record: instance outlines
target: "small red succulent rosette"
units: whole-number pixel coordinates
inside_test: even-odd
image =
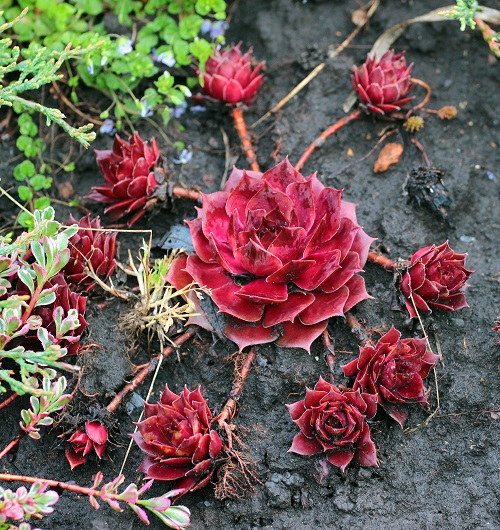
[[[216,460],[223,455],[223,444],[217,432],[211,429],[212,414],[199,388],[190,392],[186,386],[180,395],[175,394],[166,386],[158,403],[154,404],[145,403],[145,420],[137,423],[138,431],[131,436],[142,451],[147,455],[138,470],[146,474],[146,478],[166,481],[179,480],[175,487],[184,492],[197,490],[209,482],[215,469]]]
[[[78,221],[70,215],[67,225],[78,224],[78,232],[69,239],[68,247],[70,251],[70,258],[63,270],[66,279],[76,291],[85,291],[89,293],[95,288],[96,282],[86,271],[91,267],[95,275],[103,281],[107,280],[115,270],[116,265],[115,254],[117,233],[104,232],[100,230],[101,226],[99,216],[92,220],[89,214]]]
[[[276,341],[280,346],[300,347],[309,351],[311,343],[325,330],[329,317],[340,316],[360,302],[370,297],[366,291],[364,280],[359,274],[366,261],[372,239],[357,224],[354,204],[341,199],[342,191],[325,187],[314,174],[306,179],[286,160],[264,173],[234,169],[223,191],[203,196],[203,207],[198,210],[198,219],[188,222],[196,254],[176,259],[166,278],[179,290],[194,280],[200,285],[210,289],[211,296],[219,311],[227,315],[223,333],[242,349],[246,346]]]
[[[361,466],[377,466],[377,453],[375,445],[371,439],[370,428],[366,420],[371,418],[375,415],[377,407],[377,400],[375,395],[362,393],[358,390],[340,389],[320,378],[313,389],[306,388],[306,398],[292,404],[286,405],[294,422],[299,428],[301,432],[295,436],[289,451],[302,455],[311,455],[326,452],[328,461],[333,465],[344,471],[351,461],[356,460]]]
[[[411,403],[428,404],[423,380],[434,366],[440,357],[427,349],[425,338],[419,339],[401,339],[401,334],[396,328],[392,327],[374,346],[361,347],[359,357],[342,367],[346,377],[354,377],[353,389],[372,394],[376,396],[379,404],[383,407],[385,411],[403,427],[407,416],[401,405]]]
[[[159,151],[154,137],[150,146],[140,137],[138,133],[134,132],[129,142],[122,139],[116,134],[112,150],[94,150],[98,166],[107,183],[102,186],[93,187],[86,197],[95,201],[112,204],[105,209],[111,220],[116,220],[127,214],[135,212],[128,223],[130,227],[144,214],[146,205],[159,185],[154,172],[159,156]]]
[[[379,59],[368,55],[366,61],[361,68],[355,68],[352,80],[352,84],[360,99],[367,109],[373,113],[381,115],[388,114],[400,110],[402,106],[412,100],[413,96],[408,95],[414,86],[410,79],[413,63],[408,66],[403,52],[395,54],[394,50],[389,50]]]
[[[240,102],[251,103],[263,82],[261,71],[265,63],[263,62],[252,68],[251,47],[244,55],[241,51],[241,42],[237,45],[233,45],[228,49],[222,51],[216,50],[214,54],[208,58],[205,67],[205,72],[201,73],[203,80],[203,90],[211,98],[230,104],[235,104]]]
[[[67,459],[72,469],[86,462],[88,455],[95,453],[101,460],[105,454],[108,438],[108,434],[106,428],[99,421],[98,420],[85,422],[85,430],[80,429],[73,434],[67,441],[72,445],[66,448],[65,453]]]
[[[465,264],[467,254],[457,254],[449,246],[447,241],[441,245],[437,246],[432,245],[421,249],[414,254],[408,267],[401,280],[400,289],[405,298],[405,305],[412,319],[417,316],[412,300],[418,310],[427,313],[435,309],[450,311],[455,311],[468,306],[465,296],[464,291],[468,286],[467,281],[473,271],[467,270]]]

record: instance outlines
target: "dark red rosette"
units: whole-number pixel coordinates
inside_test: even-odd
[[[201,73],[203,80],[203,90],[209,97],[231,104],[242,102],[249,103],[255,98],[256,94],[263,82],[261,71],[265,63],[261,62],[253,69],[251,57],[252,47],[243,55],[240,49],[241,42],[237,45],[233,45],[228,49],[222,51],[216,50],[214,54],[208,58],[205,67],[205,72]]]
[[[306,388],[306,398],[292,404],[286,405],[294,422],[299,428],[301,432],[296,435],[289,451],[302,455],[311,455],[326,452],[328,461],[343,471],[353,459],[363,466],[377,466],[377,453],[375,445],[371,439],[370,428],[366,420],[375,415],[377,406],[376,395],[362,393],[358,390],[340,389],[320,378],[314,389]]]
[[[117,233],[104,232],[100,230],[101,226],[99,217],[91,219],[90,214],[77,221],[70,215],[68,225],[77,224],[79,228],[77,233],[69,239],[68,248],[70,252],[70,258],[63,270],[66,279],[76,291],[85,291],[89,294],[96,285],[95,280],[86,273],[90,266],[96,276],[105,281],[111,276],[116,266],[115,254]]]
[[[145,403],[145,420],[137,423],[138,431],[131,436],[142,451],[147,455],[139,470],[145,473],[148,479],[171,481],[180,479],[175,488],[185,492],[197,490],[209,482],[214,472],[216,460],[223,454],[223,445],[218,433],[211,429],[212,414],[199,388],[190,392],[186,386],[180,396],[174,393],[166,386],[159,402],[155,404]]]
[[[401,333],[393,327],[373,346],[361,347],[359,357],[342,367],[346,376],[355,378],[353,388],[376,395],[379,403],[389,415],[403,427],[407,414],[402,410],[401,405],[409,403],[427,403],[427,399],[423,380],[436,363],[440,356],[434,354],[427,349],[425,338],[419,339],[410,338],[400,340]]]
[[[108,435],[106,428],[99,421],[98,420],[85,422],[85,430],[81,429],[77,430],[68,440],[71,445],[65,449],[65,455],[72,469],[86,462],[88,455],[94,452],[101,460],[106,450]]]
[[[413,99],[413,96],[407,96],[414,86],[410,79],[413,63],[408,66],[403,52],[395,54],[394,50],[388,50],[379,60],[374,56],[368,55],[366,61],[361,68],[355,68],[352,83],[362,103],[373,113],[382,115],[388,113],[399,111],[402,106]]]
[[[468,306],[465,298],[464,291],[468,286],[467,281],[473,271],[465,269],[465,262],[467,254],[457,254],[449,246],[447,241],[439,246],[429,246],[421,249],[412,256],[410,264],[402,278],[400,289],[405,298],[405,304],[411,318],[417,317],[411,298],[412,298],[418,310],[427,313],[434,309],[454,311]]]
[[[137,132],[134,132],[129,143],[116,135],[112,150],[94,150],[99,168],[107,183],[102,186],[93,187],[91,192],[85,197],[96,201],[113,204],[105,209],[111,220],[116,220],[127,214],[135,212],[128,223],[131,227],[144,213],[148,202],[159,185],[154,172],[159,156],[159,151],[155,139],[151,140],[151,146],[144,142]]]
[[[286,160],[264,173],[234,169],[222,191],[203,196],[203,206],[198,212],[198,218],[188,223],[196,254],[176,259],[166,279],[180,290],[193,280],[211,289],[211,297],[221,312],[228,315],[224,330],[225,335],[241,347],[275,341],[282,346],[309,349],[312,342],[325,330],[329,317],[340,316],[363,300],[369,298],[361,273],[372,239],[357,224],[354,204],[341,199],[342,191],[325,187],[314,174],[306,179]]]

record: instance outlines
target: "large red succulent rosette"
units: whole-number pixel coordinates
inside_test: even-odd
[[[276,341],[281,346],[309,349],[313,341],[325,330],[330,317],[342,315],[361,301],[370,297],[366,291],[364,280],[360,275],[372,240],[357,223],[354,204],[341,200],[342,191],[326,187],[313,175],[305,179],[286,159],[265,173],[234,169],[223,190],[203,196],[203,206],[198,211],[198,218],[188,223],[191,232],[195,253],[175,260],[167,278],[178,290],[193,280],[211,290],[211,296],[219,311],[228,315],[223,333],[242,349],[246,346]]]

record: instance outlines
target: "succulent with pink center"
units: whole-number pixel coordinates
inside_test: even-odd
[[[101,226],[99,217],[91,219],[90,214],[77,221],[70,215],[68,225],[77,224],[79,228],[78,232],[69,239],[68,247],[70,251],[70,258],[63,271],[67,281],[73,285],[75,290],[90,292],[94,289],[96,282],[87,272],[91,267],[94,274],[103,281],[107,280],[112,274],[116,266],[115,254],[117,233],[104,232],[100,230]]]
[[[369,111],[381,115],[398,111],[405,104],[414,98],[408,95],[414,86],[410,78],[413,63],[408,66],[403,52],[395,55],[394,50],[389,50],[379,59],[368,55],[366,61],[361,68],[355,68],[352,83],[361,101]]]
[[[105,209],[111,220],[116,220],[130,213],[135,212],[128,223],[130,227],[145,213],[148,202],[152,197],[159,185],[154,170],[159,160],[159,151],[154,137],[150,146],[142,140],[138,133],[134,132],[129,142],[122,139],[116,135],[112,150],[95,150],[96,158],[99,168],[107,183],[102,186],[93,187],[91,191],[86,197],[95,201],[112,204]]]
[[[145,420],[137,423],[138,431],[131,436],[142,451],[147,455],[139,470],[145,473],[148,479],[171,481],[180,479],[175,488],[185,492],[197,490],[209,482],[214,472],[216,459],[223,455],[222,441],[216,431],[211,428],[212,414],[199,388],[190,392],[186,386],[180,395],[175,394],[166,386],[159,402],[155,404],[145,403]]]
[[[263,82],[263,75],[260,73],[264,65],[264,61],[260,63],[252,69],[251,60],[252,47],[243,55],[240,49],[241,47],[241,42],[237,45],[232,45],[230,48],[223,51],[216,50],[213,55],[208,58],[205,67],[205,72],[201,73],[204,82],[203,87],[204,92],[210,97],[231,104],[242,102],[249,103],[254,99],[256,94]]]
[[[87,456],[93,452],[101,459],[105,454],[108,438],[108,434],[106,428],[98,420],[85,422],[85,430],[80,429],[73,434],[67,441],[72,445],[66,448],[65,453],[67,459],[72,469],[86,462]]]
[[[437,247],[433,245],[421,249],[414,254],[408,267],[401,280],[401,291],[405,298],[405,304],[411,318],[417,317],[414,304],[419,311],[427,313],[435,309],[450,311],[454,311],[468,306],[465,298],[464,291],[468,286],[467,281],[473,271],[465,269],[465,262],[467,254],[457,254],[449,246],[447,241]]]
[[[414,403],[427,404],[427,399],[423,380],[434,366],[440,357],[427,349],[426,339],[401,339],[401,333],[393,327],[373,346],[361,347],[359,357],[342,367],[345,375],[349,377],[354,377],[353,389],[376,395],[379,403],[390,416],[403,426],[407,415],[401,408],[401,404]]]
[[[296,435],[289,451],[302,455],[312,455],[326,451],[328,461],[333,465],[339,467],[343,472],[353,459],[363,466],[377,466],[377,454],[375,445],[371,439],[370,428],[366,420],[371,418],[376,414],[377,400],[375,395],[362,393],[358,390],[340,389],[320,378],[313,389],[306,388],[306,398],[292,404],[286,405],[294,422],[299,428],[301,432]]]
[[[368,298],[363,278],[358,274],[365,263],[372,239],[357,224],[354,204],[341,200],[342,191],[326,187],[313,175],[305,179],[286,159],[265,173],[234,169],[223,191],[203,196],[203,205],[194,221],[188,222],[192,236],[195,254],[175,260],[167,278],[178,290],[194,280],[200,285],[211,289],[211,297],[221,312],[227,314],[224,334],[243,348],[250,345],[276,341],[280,346],[309,348],[312,342],[325,330],[330,317],[342,315],[361,301]]]

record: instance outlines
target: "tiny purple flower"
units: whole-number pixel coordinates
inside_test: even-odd
[[[185,112],[188,106],[187,101],[183,101],[171,111],[172,117],[179,119]]]
[[[111,136],[115,135],[117,131],[113,120],[108,118],[107,120],[106,118],[100,128],[100,133],[102,134],[106,134]]]
[[[148,104],[145,100],[141,100],[141,104],[140,115],[144,118],[149,117],[153,115],[154,111],[153,107]]]
[[[202,24],[200,31],[203,34],[209,34],[210,39],[214,40],[220,36],[223,36],[228,28],[228,24],[223,20],[216,21],[212,21],[205,19]]]
[[[133,51],[132,42],[129,38],[121,37],[123,38],[118,39],[118,44],[117,51],[122,55],[126,55]]]
[[[183,149],[179,156],[179,158],[175,159],[172,161],[176,164],[185,164],[189,162],[192,159],[193,153],[186,149]]]

